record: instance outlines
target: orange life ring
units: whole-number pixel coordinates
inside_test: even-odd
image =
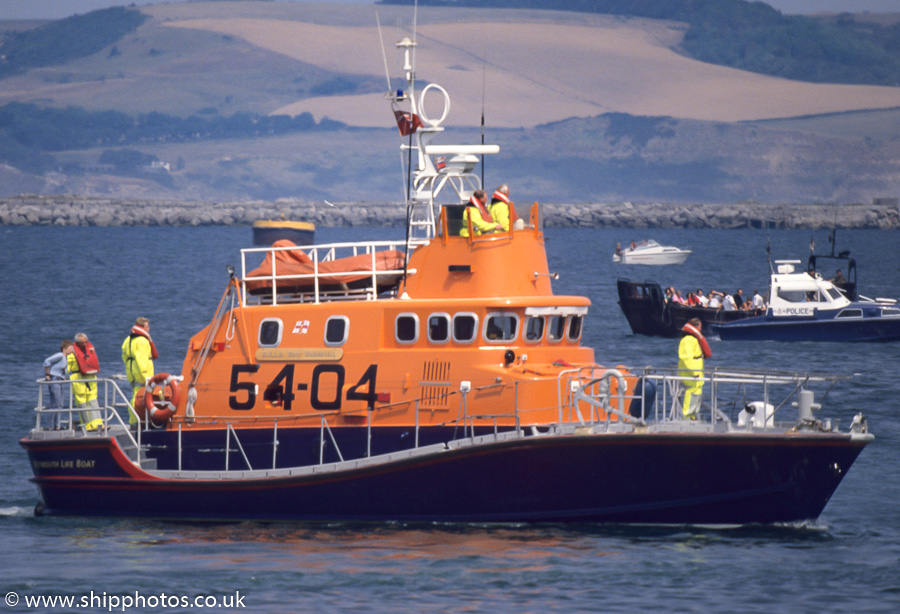
[[[165,424],[176,412],[180,397],[179,378],[172,376],[167,373],[158,373],[149,380],[145,388],[143,399],[144,407],[152,423],[158,426]],[[154,391],[160,385],[163,389],[163,399],[159,400],[159,407],[154,402]]]

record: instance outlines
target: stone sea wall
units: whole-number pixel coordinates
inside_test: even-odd
[[[281,199],[276,201],[196,202],[106,199],[101,197],[23,195],[0,198],[0,225],[71,225],[86,226],[153,225],[193,226],[204,225],[249,225],[260,219],[293,219],[311,222],[320,227],[370,226],[396,226],[404,224],[405,208],[397,203],[331,203]],[[900,212],[894,200],[886,204],[813,205],[809,204],[769,205],[754,203],[714,204],[643,204],[621,203],[573,204],[540,204],[541,222],[545,227],[700,228],[739,228],[768,226],[782,228],[856,228],[889,229],[900,228]],[[528,218],[530,205],[516,204],[520,217]]]

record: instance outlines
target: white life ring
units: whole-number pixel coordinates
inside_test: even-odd
[[[430,83],[421,91],[419,102],[419,115],[425,123],[433,127],[439,127],[447,117],[450,107],[450,100],[448,92],[441,86],[435,83]],[[442,114],[439,119],[432,119],[428,117],[425,111],[425,95],[433,88],[442,94],[444,105]]]

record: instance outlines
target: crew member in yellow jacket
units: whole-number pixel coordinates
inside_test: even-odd
[[[697,318],[692,318],[682,328],[683,335],[678,348],[679,364],[678,362],[679,377],[685,378],[682,382],[684,386],[683,414],[686,419],[696,420],[699,414],[703,381],[704,358],[708,358],[712,355],[708,344],[702,333],[702,322]]]
[[[82,426],[87,430],[94,430],[101,427],[103,422],[98,402],[98,383],[94,381],[81,382],[81,380],[96,380],[99,372],[99,361],[95,350],[85,333],[77,333],[74,337],[73,351],[67,357],[67,369],[69,373],[69,379],[73,381],[72,388],[76,407],[84,409],[79,414]]]
[[[493,194],[489,210],[490,214],[494,221],[500,225],[502,231],[508,232],[512,223],[514,223],[517,218],[513,202],[509,199],[509,186],[504,184],[498,187]]]
[[[469,221],[471,221],[474,236],[497,231],[501,229],[500,224],[496,223],[487,209],[487,198],[486,193],[482,190],[476,190],[470,199],[464,210],[460,232],[460,236],[465,237],[469,237]]]
[[[122,344],[122,359],[125,365],[127,376],[133,390],[132,407],[136,406],[137,397],[139,389],[146,384],[147,380],[154,376],[154,367],[153,360],[159,356],[149,332],[149,320],[144,317],[138,317],[129,335]],[[136,419],[133,414],[129,414],[129,424],[136,424]]]

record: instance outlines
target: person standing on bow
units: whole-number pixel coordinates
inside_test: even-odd
[[[158,352],[149,332],[149,320],[144,317],[137,317],[128,337],[122,343],[122,359],[126,369],[126,374],[131,385],[133,393],[132,400],[132,407],[136,407],[138,391],[155,374],[153,361],[158,357]],[[133,413],[129,413],[129,424],[134,425],[138,421]]]
[[[694,318],[685,323],[682,329],[683,335],[678,347],[679,369],[678,375],[682,378],[684,387],[683,414],[686,419],[695,420],[699,417],[700,402],[703,385],[703,375],[704,359],[711,356],[711,350],[705,338],[702,334],[702,321],[698,318]]]
[[[473,229],[474,237],[486,233],[494,232],[501,229],[500,224],[496,223],[492,217],[486,206],[487,200],[486,193],[482,190],[476,190],[465,207],[462,220],[462,226],[460,230],[460,236],[465,237],[469,237],[469,220]]]
[[[52,355],[43,361],[43,366],[46,380],[52,382],[48,387],[50,399],[48,408],[53,409],[62,409],[64,400],[63,386],[60,382],[65,381],[68,365],[68,357],[72,352],[73,343],[69,340],[63,340],[60,346],[60,351]],[[55,430],[59,429],[61,425],[61,412],[54,412],[50,417],[51,428]]]
[[[79,412],[82,425],[86,430],[94,430],[102,426],[102,415],[99,410],[98,397],[98,385],[96,381],[90,381],[78,383],[82,380],[96,380],[100,369],[98,357],[86,334],[79,332],[74,337],[74,344],[72,353],[67,356],[69,379],[73,381],[72,385],[76,408],[92,408]]]
[[[504,232],[508,232],[512,224],[514,224],[517,218],[514,205],[509,198],[509,189],[508,185],[504,184],[498,187],[493,194],[491,203],[489,209],[490,214],[494,221],[498,223]]]

